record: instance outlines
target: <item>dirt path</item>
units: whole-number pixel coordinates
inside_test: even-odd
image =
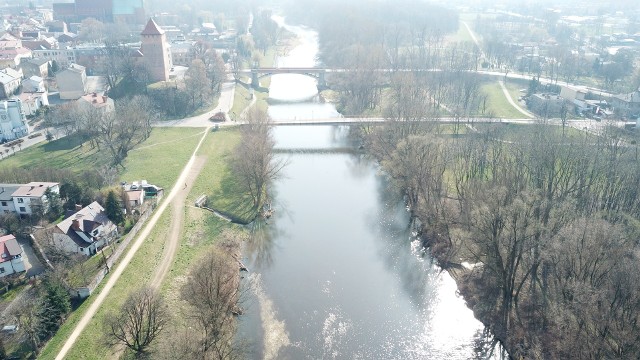
[[[170,204],[173,206],[175,200],[179,202],[183,192],[182,202],[184,202],[184,196],[186,196],[186,189],[184,187],[188,180],[193,168],[197,168],[198,158],[196,155],[210,129],[206,129],[209,130],[204,132],[190,159],[184,168],[171,191],[153,215],[120,263],[112,272],[102,291],[94,298],[93,302],[79,321],[67,340],[57,355],[55,359],[60,360],[64,359],[66,355],[72,347],[77,339],[96,313],[138,250],[149,235],[163,213]],[[164,256],[163,262],[171,262],[173,258]]]
[[[505,85],[503,81],[499,81],[499,83],[502,89],[504,95],[510,104],[518,111],[529,118],[535,118],[535,116],[521,107],[514,101]]]
[[[193,183],[206,163],[206,157],[202,156],[198,156],[190,169],[185,183],[182,188],[174,198],[172,202],[172,214],[168,238],[164,248],[162,260],[158,266],[152,279],[149,285],[155,288],[159,287],[166,276],[173,263],[174,258],[180,243],[180,236],[184,225],[185,207],[185,201],[193,185]]]

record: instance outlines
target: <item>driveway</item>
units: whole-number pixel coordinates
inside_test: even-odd
[[[27,276],[29,277],[41,274],[45,270],[44,267],[36,255],[33,249],[28,240],[24,239],[19,239],[18,241],[23,251],[23,260],[25,267]]]

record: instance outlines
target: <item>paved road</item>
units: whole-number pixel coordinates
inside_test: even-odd
[[[235,82],[231,81],[223,83],[218,104],[216,108],[204,114],[199,115],[187,118],[169,121],[162,121],[154,123],[153,126],[158,127],[208,127],[212,125],[212,123],[209,119],[212,115],[218,112],[223,112],[228,113],[233,105],[235,90]]]

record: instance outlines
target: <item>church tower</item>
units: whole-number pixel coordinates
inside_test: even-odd
[[[142,41],[141,51],[143,55],[144,63],[149,73],[151,81],[155,82],[160,81],[168,81],[170,69],[172,68],[172,60],[168,42],[164,31],[157,25],[153,19],[150,19],[141,34],[141,43]]]

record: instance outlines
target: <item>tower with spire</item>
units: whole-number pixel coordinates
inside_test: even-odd
[[[141,51],[143,55],[143,61],[149,73],[150,79],[153,82],[169,80],[169,73],[172,66],[172,61],[171,54],[165,32],[158,26],[154,20],[150,18],[141,34]]]

